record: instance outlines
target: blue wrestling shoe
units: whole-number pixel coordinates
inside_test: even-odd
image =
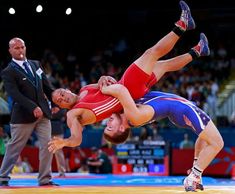
[[[182,11],[181,13],[180,20],[179,20],[174,24],[178,27],[183,31],[195,29],[196,27],[196,25],[192,16],[191,17],[191,12],[189,6],[182,0],[179,3]]]
[[[194,47],[191,49],[194,50],[198,57],[203,56],[208,56],[210,55],[210,51],[208,43],[208,40],[205,34],[203,33],[201,33],[200,36],[200,40],[198,44]]]

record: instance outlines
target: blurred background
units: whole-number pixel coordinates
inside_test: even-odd
[[[146,0],[142,2],[130,1],[83,1],[69,0],[51,1],[35,0],[31,1],[1,0],[0,5],[0,70],[4,68],[10,59],[8,52],[8,41],[14,37],[20,37],[25,41],[27,48],[27,57],[40,60],[47,74],[54,86],[68,88],[76,93],[84,85],[97,82],[101,75],[109,75],[119,79],[125,69],[141,54],[172,29],[180,14],[179,2],[175,0]],[[190,100],[196,101],[198,106],[208,113],[218,127],[224,139],[225,147],[204,173],[211,176],[226,177],[232,177],[235,160],[235,46],[235,7],[232,0],[215,1],[209,0],[187,0],[197,25],[197,29],[184,34],[173,50],[163,58],[168,58],[185,52],[198,43],[200,32],[204,32],[208,38],[211,51],[211,55],[194,61],[178,72],[170,73],[155,85],[153,89],[178,94]],[[67,165],[66,172],[89,172],[102,173],[102,169],[90,168],[94,157],[101,157],[101,152],[107,154],[107,158],[112,164],[112,168],[109,173],[119,174],[134,173],[151,173],[159,175],[183,175],[192,164],[194,143],[197,136],[190,130],[177,128],[167,120],[142,127],[133,129],[131,138],[125,145],[115,146],[111,145],[102,138],[105,121],[84,127],[82,146],[75,148],[64,148],[64,153]],[[0,158],[4,157],[4,146],[10,137],[9,124],[11,102],[6,93],[0,78],[0,120],[2,149],[0,153]],[[33,134],[22,154],[22,158],[30,163],[32,167],[32,171],[37,172],[38,168],[37,140]],[[63,116],[59,119],[63,128],[63,135],[67,138],[70,134]],[[134,153],[129,150],[133,148],[140,151]],[[57,171],[54,159],[53,164],[53,170]]]

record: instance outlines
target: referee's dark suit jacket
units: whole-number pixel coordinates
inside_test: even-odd
[[[51,100],[51,94],[53,90],[53,86],[51,84],[48,80],[41,66],[39,61],[32,60],[28,60],[34,75],[34,78],[32,78],[17,64],[13,61],[9,62],[8,66],[2,70],[1,75],[4,85],[5,89],[7,93],[13,100],[11,116],[11,120],[10,123],[15,124],[31,123],[36,121],[38,119],[34,117],[33,112],[34,109],[39,106],[42,110],[46,118],[51,119],[51,111],[47,99]]]

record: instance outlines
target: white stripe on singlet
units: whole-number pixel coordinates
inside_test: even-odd
[[[106,111],[107,111],[114,107],[118,104],[119,104],[119,100],[115,98],[114,99],[107,103],[98,107],[94,108],[93,110],[97,116],[98,115],[99,115]]]

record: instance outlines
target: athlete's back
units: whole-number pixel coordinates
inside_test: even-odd
[[[188,128],[190,127],[198,134],[203,130],[209,121],[210,119],[208,115],[194,104],[190,101],[184,98],[177,95],[168,93],[155,91],[151,91],[142,98],[139,100],[135,102],[141,104],[150,105],[154,110],[155,114],[153,118],[155,120],[159,120],[163,118],[169,118],[169,120],[177,126],[179,127]]]

